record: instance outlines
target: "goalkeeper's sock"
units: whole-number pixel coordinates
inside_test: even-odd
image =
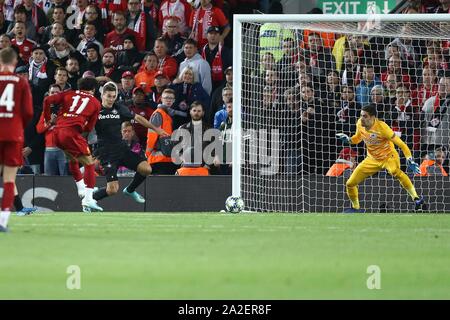
[[[407,191],[413,200],[419,199],[420,198],[417,193],[414,187],[413,185],[411,189],[407,189]]]
[[[107,192],[105,187],[98,189],[93,195],[93,199],[97,200],[97,201],[105,198],[109,196]]]
[[[358,191],[357,187],[347,187],[347,194],[352,204],[352,208],[355,209],[360,209],[360,206],[358,196]]]
[[[14,200],[14,206],[16,210],[17,211],[21,211],[23,208],[23,204],[21,199],[19,195],[15,195]]]
[[[145,181],[146,177],[137,172],[136,172],[133,179],[126,189],[129,193],[133,193],[138,186]]]
[[[358,199],[354,200],[350,199],[352,203],[352,208],[354,209],[358,209],[359,211],[360,207],[359,201]]]
[[[397,177],[400,182],[400,183],[405,190],[406,190],[413,200],[417,199],[419,197],[415,189],[415,188],[410,179],[402,170],[401,172]]]

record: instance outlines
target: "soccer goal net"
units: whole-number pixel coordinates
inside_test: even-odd
[[[233,171],[233,194],[244,198],[246,210],[264,212],[340,212],[351,205],[346,194],[345,183],[355,168],[366,156],[364,141],[357,145],[346,146],[336,139],[336,133],[354,134],[362,107],[373,102],[377,107],[377,117],[388,124],[392,129],[409,147],[415,160],[421,167],[421,174],[417,176],[407,170],[405,157],[397,147],[401,162],[401,168],[411,179],[418,193],[424,196],[432,212],[450,212],[449,150],[450,80],[450,14],[384,15],[276,15],[234,16]],[[361,208],[371,212],[405,212],[414,210],[414,203],[396,179],[383,170],[361,182],[358,189]]]

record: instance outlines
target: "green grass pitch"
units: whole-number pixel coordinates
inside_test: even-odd
[[[0,299],[450,299],[450,215],[364,214],[353,215],[331,214],[239,214],[201,213],[109,213],[93,214],[71,213],[44,213],[23,217],[11,216],[10,233],[0,235]],[[366,271],[371,264],[380,267],[380,289],[368,290],[367,279],[373,275]],[[67,273],[69,266],[78,266],[81,289],[68,290],[67,282],[74,274]]]

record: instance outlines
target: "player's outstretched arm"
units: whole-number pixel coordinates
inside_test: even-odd
[[[343,133],[338,133],[337,132],[336,137],[340,140],[345,144],[357,144],[361,142],[362,140],[362,139],[358,126],[357,127],[356,133],[353,136],[349,137],[349,136]]]
[[[156,132],[159,136],[164,137],[166,137],[171,136],[161,128],[156,126],[151,123],[146,119],[143,116],[136,114],[134,118],[135,121],[147,128],[151,129]]]
[[[396,135],[391,139],[393,143],[401,149],[403,153],[406,158],[411,158],[412,156],[412,154],[408,146]]]
[[[412,157],[412,154],[408,146],[397,136],[396,135],[393,139],[392,137],[392,142],[401,149],[406,158],[407,162],[407,168],[415,174],[419,174],[421,173],[419,165],[416,163]]]

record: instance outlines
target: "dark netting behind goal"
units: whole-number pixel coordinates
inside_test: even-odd
[[[354,134],[362,105],[377,103],[378,118],[386,122],[410,148],[414,158],[421,166],[422,174],[418,177],[407,171],[418,192],[426,197],[432,211],[450,211],[449,172],[450,57],[449,53],[450,23],[448,19],[444,22],[385,22],[375,19],[369,22],[299,22],[276,21],[260,23],[252,22],[241,22],[241,44],[238,50],[241,67],[239,92],[241,101],[241,146],[240,150],[241,168],[239,177],[241,194],[249,211],[301,212],[340,212],[351,205],[345,192],[345,183],[352,171],[366,156],[364,144],[345,146],[334,137],[336,133]],[[383,170],[359,185],[360,207],[373,212],[395,212],[412,210],[414,206],[406,191],[401,188],[400,183]],[[405,156],[398,150],[401,159],[401,169],[406,172]]]

